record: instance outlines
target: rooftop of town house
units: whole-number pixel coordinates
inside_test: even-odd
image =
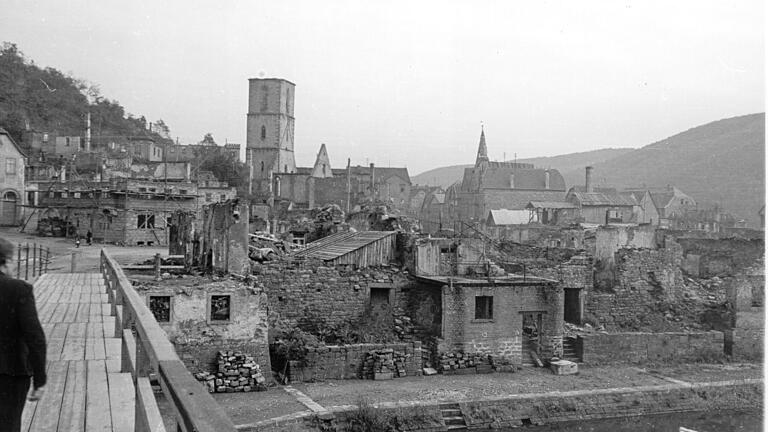
[[[558,284],[556,280],[539,277],[511,274],[511,275],[488,277],[474,277],[447,275],[431,276],[425,276],[415,275],[416,278],[424,282],[442,286],[447,285],[467,287],[493,287],[516,286],[540,286],[544,284]]]

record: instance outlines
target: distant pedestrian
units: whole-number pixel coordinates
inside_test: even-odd
[[[92,239],[93,235],[91,231],[89,229],[86,235],[87,246],[88,245],[92,245]]]
[[[80,247],[80,243],[81,243],[79,235],[76,236],[76,240],[75,242],[76,248],[79,248]]]
[[[0,432],[20,432],[22,413],[32,377],[33,390],[27,398],[31,401],[39,400],[43,393],[43,387],[46,382],[46,345],[45,336],[38,318],[32,286],[23,281],[11,278],[0,271]],[[13,245],[5,239],[0,238],[0,268],[13,258]]]

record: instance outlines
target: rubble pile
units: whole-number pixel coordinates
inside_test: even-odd
[[[454,374],[463,374],[486,373],[491,371],[490,356],[474,353],[450,352],[440,354],[438,360],[438,370],[447,375]]]
[[[253,357],[241,353],[229,351],[219,351],[217,356],[218,364],[218,372],[214,374],[207,372],[201,372],[194,375],[197,380],[205,383],[210,393],[224,393],[241,392],[262,391],[266,390],[265,379],[258,364],[254,362]]]
[[[272,261],[276,260],[285,255],[288,251],[284,242],[278,239],[271,234],[264,232],[258,232],[249,235],[250,239],[249,250],[249,257],[251,260],[259,262]]]
[[[411,355],[391,349],[383,349],[370,351],[366,354],[366,358],[363,364],[362,375],[363,379],[369,379],[380,380],[406,376],[406,358]]]

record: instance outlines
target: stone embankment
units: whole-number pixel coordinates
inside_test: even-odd
[[[446,431],[447,427],[442,415],[444,406],[458,407],[467,429],[493,429],[517,427],[528,425],[541,425],[580,420],[589,420],[697,411],[747,409],[761,410],[763,405],[763,379],[744,379],[738,380],[698,383],[679,382],[661,385],[513,395],[453,403],[441,402],[400,402],[375,404],[375,408],[381,415],[397,422],[399,431]],[[357,406],[328,407],[323,416],[310,414],[240,426],[240,430],[280,431],[295,430],[343,430],[349,420],[361,414]]]

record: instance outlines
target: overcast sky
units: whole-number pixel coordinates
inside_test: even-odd
[[[312,165],[320,143],[326,143],[333,167],[371,162],[384,166],[407,166],[412,175],[438,166],[474,162],[481,121],[484,125],[491,159],[544,156],[611,147],[639,147],[704,123],[733,116],[764,111],[765,81],[764,8],[762,0],[716,1],[417,1],[182,1],[142,1],[4,0],[0,21],[0,40],[13,42],[40,66],[51,66],[98,84],[106,97],[119,101],[129,112],[152,120],[163,119],[184,144],[196,142],[210,131],[218,142],[245,143],[248,77],[281,77],[296,83],[296,158],[299,165]]]

